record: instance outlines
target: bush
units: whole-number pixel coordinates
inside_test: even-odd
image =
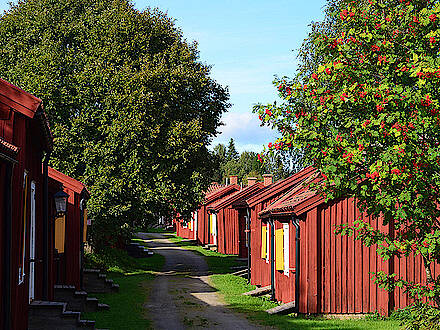
[[[425,303],[417,302],[417,303],[402,309],[396,311],[391,315],[391,319],[399,320],[404,329],[410,330],[423,329],[431,329],[436,330],[440,329],[440,309],[432,306]]]

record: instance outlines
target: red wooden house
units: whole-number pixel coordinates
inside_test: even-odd
[[[235,203],[250,197],[265,187],[262,183],[256,183],[256,178],[248,178],[248,186],[243,189],[232,194],[212,204],[208,208],[208,212],[216,215],[218,228],[218,238],[217,251],[224,254],[237,254],[241,257],[245,258],[248,257],[248,244],[247,229],[248,231],[247,215],[244,209],[240,208],[233,208],[234,203]]]
[[[194,211],[191,216],[191,220],[182,219],[180,215],[178,214],[173,220],[174,225],[175,223],[176,229],[176,235],[182,238],[193,240],[197,239],[197,222],[198,212]]]
[[[270,267],[265,267],[266,278],[274,275],[270,283],[274,290],[274,298],[285,303],[295,301],[295,307],[299,313],[338,314],[356,314],[377,312],[387,316],[392,310],[404,307],[413,302],[400,288],[390,293],[378,287],[371,279],[371,272],[382,271],[393,273],[407,280],[426,281],[426,276],[420,256],[384,261],[377,256],[377,246],[366,247],[352,237],[336,235],[334,231],[335,225],[349,223],[361,216],[374,227],[388,233],[393,230],[391,226],[384,227],[379,220],[367,217],[359,211],[353,198],[338,199],[325,203],[323,198],[300,183],[281,198],[258,213],[264,227],[266,223],[274,226],[267,239],[256,240],[258,252],[254,257],[266,261],[262,254],[269,256]],[[433,276],[440,276],[440,265],[432,265]]]
[[[268,223],[263,221],[258,215],[265,208],[278,199],[291,189],[308,178],[315,171],[312,167],[308,167],[303,170],[290,177],[275,183],[269,184],[271,180],[266,180],[266,187],[250,198],[241,203],[241,207],[245,207],[250,215],[251,233],[250,231],[251,251],[251,284],[261,286],[267,286],[271,284],[270,261],[270,256],[267,252],[267,249],[263,251],[261,247],[262,242],[267,244],[270,232],[270,227]],[[263,258],[261,257],[264,251]]]
[[[217,245],[217,221],[216,216],[208,213],[208,209],[210,205],[218,201],[239,190],[240,190],[240,186],[237,185],[237,177],[233,176],[231,179],[231,184],[226,186],[217,184],[212,185],[206,194],[205,199],[201,206],[197,212],[197,240],[198,244],[204,245],[209,244]]]
[[[90,195],[85,185],[78,181],[50,167],[48,171],[49,178],[57,182],[62,185],[64,192],[69,195],[67,202],[67,210],[64,216],[55,219],[55,247],[58,253],[57,264],[55,268],[57,284],[70,285],[75,286],[78,290],[82,290],[82,262],[84,251],[84,242],[86,241],[87,219],[87,215],[86,202]]]
[[[47,168],[48,156],[52,148],[52,138],[43,108],[41,100],[11,84],[0,79],[0,230],[0,299],[0,329],[27,329],[28,303],[35,299],[51,299],[53,283],[51,276],[50,227],[49,220],[53,211],[48,192],[47,170],[42,172],[42,162],[44,157],[44,168]]]

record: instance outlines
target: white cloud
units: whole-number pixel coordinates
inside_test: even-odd
[[[238,151],[241,152],[246,150],[258,152],[263,149],[263,145],[275,140],[277,136],[277,132],[267,127],[261,127],[258,115],[250,112],[244,113],[229,112],[224,115],[222,122],[225,124],[220,129],[221,134],[215,138],[211,145],[212,147],[220,143],[227,145],[231,137],[235,142]]]

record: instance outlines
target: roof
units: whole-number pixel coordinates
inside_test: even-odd
[[[244,199],[248,198],[259,191],[265,187],[262,183],[255,183],[254,185],[248,186],[241,190],[236,192],[217,202],[208,207],[216,212],[217,212],[221,209],[232,205],[236,202]]]
[[[278,216],[299,215],[305,212],[311,208],[324,202],[324,198],[308,187],[310,186],[304,186],[303,184],[299,184],[279,199],[267,207],[259,213],[259,217],[265,218],[271,216]]]
[[[79,181],[72,178],[63,173],[56,170],[50,167],[48,167],[48,175],[49,177],[58,181],[62,183],[64,187],[72,190],[76,193],[80,194],[84,191],[89,197],[90,195],[85,185]]]
[[[19,148],[16,146],[8,142],[1,137],[0,138],[0,152],[2,151],[7,153],[10,156],[14,157],[18,154]]]
[[[310,166],[302,170],[283,180],[278,181],[266,187],[259,192],[245,201],[249,207],[252,207],[259,203],[263,201],[268,200],[278,195],[286,192],[293,187],[294,187],[301,183],[305,180],[312,175],[316,175],[317,170]]]
[[[238,185],[229,185],[227,186],[222,186],[208,193],[205,197],[204,203],[205,205],[211,203],[216,200],[232,193],[241,189]]]
[[[53,138],[49,126],[47,118],[43,109],[42,100],[12,84],[0,78],[0,103],[11,109],[13,109],[30,118],[34,119],[36,115],[40,125],[44,136],[45,146],[48,150],[53,150]]]

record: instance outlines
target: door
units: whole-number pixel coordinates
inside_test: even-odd
[[[212,216],[212,223],[213,243],[215,245],[217,245],[217,214],[214,213]]]
[[[36,246],[35,237],[35,217],[36,215],[35,202],[36,186],[34,181],[32,181],[31,184],[30,207],[31,214],[30,221],[30,256],[29,279],[29,302],[33,301],[35,297],[35,250]]]
[[[194,239],[197,239],[197,235],[198,223],[198,212],[196,212],[198,211],[194,212],[194,217],[193,215],[194,221],[194,227],[193,225],[194,231]]]

